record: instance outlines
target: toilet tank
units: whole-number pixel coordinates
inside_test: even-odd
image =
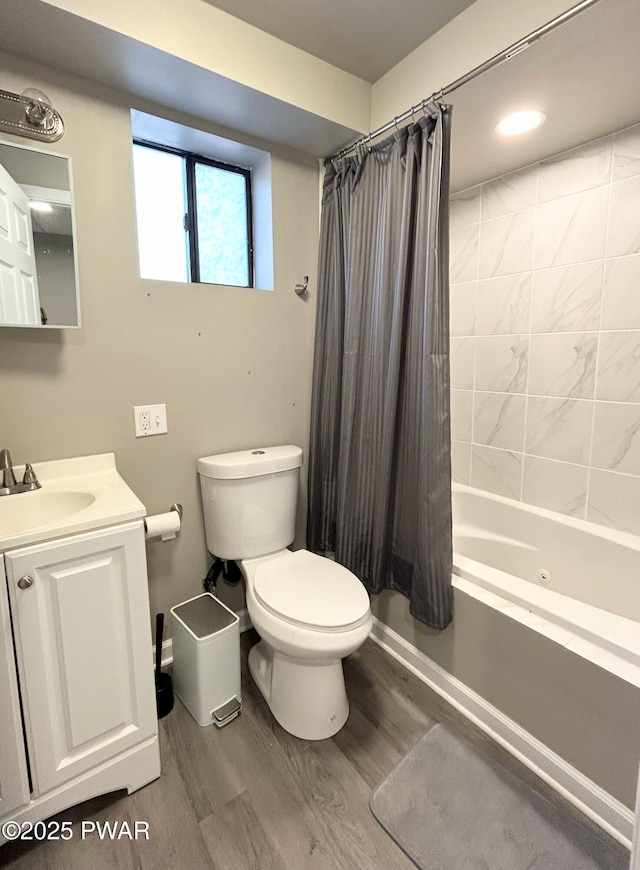
[[[218,558],[237,560],[266,555],[286,548],[294,539],[299,469],[302,463],[302,450],[295,446],[279,446],[233,452],[200,458],[198,464],[204,515],[207,546],[210,553]]]

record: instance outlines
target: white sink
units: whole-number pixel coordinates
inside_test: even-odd
[[[18,546],[142,517],[146,514],[146,509],[118,474],[113,453],[33,464],[34,470],[42,485],[40,490],[0,497],[0,552]],[[23,469],[16,467],[16,476],[19,480]]]
[[[40,528],[54,522],[67,519],[95,502],[95,496],[88,492],[50,492],[40,490],[1,497],[0,502],[0,527],[3,535],[10,535]]]

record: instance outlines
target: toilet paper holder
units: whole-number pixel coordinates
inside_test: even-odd
[[[176,511],[181,521],[183,517],[183,505],[179,503],[175,503],[170,507],[170,511]],[[148,530],[146,517],[143,519],[145,535]]]

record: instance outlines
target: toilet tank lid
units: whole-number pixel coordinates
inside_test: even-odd
[[[292,445],[282,446],[257,448],[209,456],[198,459],[198,473],[205,477],[217,479],[238,479],[276,473],[300,467],[302,463],[302,449]]]

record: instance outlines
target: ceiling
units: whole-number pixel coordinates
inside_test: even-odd
[[[530,48],[452,92],[447,98],[453,105],[452,190],[457,191],[640,122],[640,2],[636,0],[602,0],[533,44]],[[185,62],[180,59],[37,0],[17,0],[3,6],[0,48],[177,110],[272,142],[281,142],[318,157],[326,157],[367,131],[350,129]],[[336,64],[344,68],[350,57],[383,55],[393,33],[405,33],[405,24],[388,25],[388,10],[399,20],[397,0],[304,0],[304,12],[299,11],[303,0],[215,0],[219,7],[233,5],[236,16],[248,5],[260,7],[251,14],[255,22],[264,9],[279,8],[268,28],[282,21],[288,2],[298,9],[285,24],[294,31],[290,38],[302,45],[316,21],[318,51],[332,41],[327,20],[339,22],[352,47],[335,42]],[[532,133],[510,140],[497,137],[494,126],[503,115],[524,107],[539,108],[548,116],[545,125]],[[415,0],[415,6],[429,7],[430,27],[439,26],[430,16],[446,4],[448,17],[469,4],[466,0]],[[366,28],[346,25],[342,7],[359,8],[361,17],[373,23]],[[361,5],[371,8],[380,7],[373,16],[365,16]],[[201,93],[215,93],[216,100],[202,102]],[[398,104],[394,111],[399,115],[411,107]],[[420,42],[427,31],[422,31],[413,42]],[[414,0],[403,0],[412,9]],[[566,0],[569,9],[577,0]]]
[[[220,74],[201,65],[142,41],[41,0],[0,0],[0,50],[133,96],[132,104],[140,109],[139,100],[155,102],[161,115],[163,106],[194,118],[194,123],[205,121],[216,125],[218,134],[232,139],[237,132],[271,143],[279,143],[317,157],[322,157],[337,151],[366,131],[346,126]],[[65,107],[58,106],[63,116]]]
[[[289,0],[202,0],[236,17],[349,73],[373,83],[421,44],[471,5],[473,0],[367,0]]]
[[[40,212],[34,211],[31,213],[33,229],[35,233],[43,233],[68,236],[70,240],[73,234],[72,224],[71,209],[71,204],[51,203],[52,208],[50,212]]]
[[[640,122],[640,2],[636,0],[601,0],[506,62],[482,74],[446,97],[453,106],[452,162],[451,181],[453,190],[459,190]],[[203,0],[331,63],[373,82],[433,33],[472,4],[466,0],[306,0],[301,10],[301,0]],[[544,126],[525,136],[506,139],[495,134],[495,125],[503,116],[523,108],[538,108],[547,115]],[[397,105],[397,115],[411,107]],[[579,0],[567,0],[567,10]]]
[[[452,189],[459,190],[640,122],[640,3],[636,0],[601,0],[508,61],[474,79],[446,98],[453,104],[452,165]],[[494,127],[503,116],[523,108],[537,108],[546,114],[546,122],[534,132],[510,139],[496,135]]]

